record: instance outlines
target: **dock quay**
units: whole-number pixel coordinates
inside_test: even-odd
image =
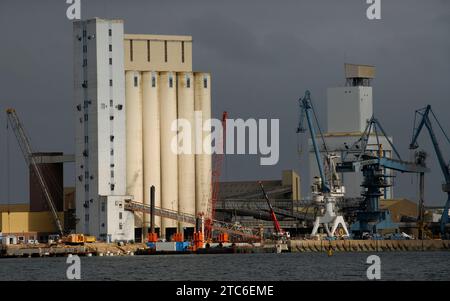
[[[384,252],[407,251],[443,251],[445,250],[450,251],[450,240],[329,240],[290,240],[288,243],[288,248],[290,252],[324,252],[332,248],[333,251],[340,252]]]

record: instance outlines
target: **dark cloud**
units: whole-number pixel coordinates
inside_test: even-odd
[[[370,21],[365,17],[366,3],[359,0],[335,1],[250,1],[82,1],[84,17],[121,18],[125,20],[125,32],[132,33],[174,34],[191,34],[194,39],[194,70],[211,71],[213,78],[213,110],[216,117],[226,109],[232,118],[279,118],[281,130],[280,163],[274,167],[261,167],[257,156],[226,156],[223,175],[227,179],[279,178],[283,168],[297,168],[305,177],[307,173],[305,151],[299,155],[298,146],[305,144],[305,137],[297,137],[295,130],[298,118],[297,99],[307,88],[312,91],[321,123],[325,129],[326,87],[343,85],[343,62],[352,62],[377,65],[377,77],[374,83],[374,111],[394,140],[404,159],[412,158],[407,148],[411,133],[414,110],[430,103],[438,114],[445,129],[450,129],[450,120],[445,118],[449,109],[450,79],[450,1],[434,0],[426,1],[414,0],[382,1],[382,20]],[[72,110],[72,26],[65,16],[66,5],[64,0],[32,1],[2,0],[0,4],[0,34],[2,38],[0,50],[0,108],[14,106],[21,116],[37,150],[42,151],[60,150],[72,154],[74,146],[74,132]],[[6,180],[10,178],[10,199],[14,202],[23,202],[28,200],[28,185],[26,169],[13,136],[10,137],[10,156],[6,156],[6,135],[3,129],[0,133],[0,184],[0,203],[7,200]],[[429,161],[432,171],[426,178],[426,195],[428,203],[443,204],[444,196],[440,189],[442,178],[428,138],[424,135],[419,141],[430,153]],[[415,176],[399,175],[396,180],[395,195],[416,198],[417,193]],[[65,175],[65,184],[73,184],[73,170],[68,168]],[[2,129],[6,122],[3,112],[0,116]],[[9,178],[4,166],[10,162]],[[304,176],[303,190],[309,186]],[[450,150],[442,142],[446,155]]]

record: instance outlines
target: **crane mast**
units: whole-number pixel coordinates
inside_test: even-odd
[[[415,112],[415,121],[413,131],[412,139],[410,145],[410,149],[414,149],[418,148],[417,140],[424,126],[427,128],[430,137],[432,141],[433,147],[437,157],[441,169],[444,176],[445,183],[443,186],[443,191],[447,193],[447,200],[445,204],[440,223],[440,231],[442,236],[446,235],[445,234],[445,227],[449,220],[450,194],[450,174],[449,167],[445,160],[442,152],[437,138],[433,129],[432,124],[430,118],[430,112],[432,116],[433,116],[442,132],[450,143],[450,141],[431,108],[431,105],[426,105],[428,106]],[[420,119],[417,127],[415,127],[418,115]]]
[[[311,235],[316,236],[320,226],[323,225],[327,233],[328,237],[335,237],[339,226],[341,227],[342,231],[339,235],[348,237],[349,233],[343,216],[336,214],[336,209],[335,207],[337,198],[343,197],[345,191],[344,187],[336,183],[337,178],[336,165],[337,156],[333,154],[328,154],[325,142],[317,120],[308,89],[305,93],[304,97],[299,99],[299,105],[301,110],[301,114],[297,133],[306,132],[304,122],[305,116],[307,122],[320,176],[320,183],[318,191],[313,191],[313,195],[315,202],[321,205],[324,205],[325,209],[322,216],[317,216],[315,220],[313,229]],[[317,138],[313,123],[313,115],[316,121],[325,150],[327,153],[326,157],[328,170],[328,174],[331,175],[331,183],[325,174],[325,170],[319,147],[318,146],[316,139]],[[313,184],[317,187],[317,182]]]
[[[225,110],[222,115],[222,121],[221,119],[222,129],[222,134],[220,139],[217,143],[219,152],[214,155],[213,166],[212,170],[211,193],[211,197],[208,204],[207,213],[205,224],[206,230],[206,239],[212,239],[213,222],[215,218],[215,212],[216,204],[219,194],[220,182],[220,178],[221,172],[224,156],[224,143],[226,135],[226,122],[228,114]]]
[[[63,228],[47,184],[37,163],[33,155],[33,151],[31,146],[30,141],[18,116],[15,110],[11,108],[6,110],[8,123],[12,128],[24,157],[25,160],[28,166],[31,167],[35,174],[44,194],[46,200],[49,207],[55,223],[60,235],[63,236],[64,234]]]

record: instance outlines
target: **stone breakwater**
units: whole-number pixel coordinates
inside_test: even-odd
[[[331,248],[334,252],[384,252],[407,251],[450,251],[450,240],[336,240],[332,241],[322,240],[292,240],[288,242],[288,248],[290,252],[325,252]]]

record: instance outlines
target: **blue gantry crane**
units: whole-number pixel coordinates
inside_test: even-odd
[[[449,221],[450,192],[450,176],[449,165],[445,160],[437,138],[433,129],[432,121],[433,120],[429,118],[432,117],[448,142],[450,143],[450,140],[433,111],[430,105],[427,105],[426,107],[415,111],[415,115],[412,139],[410,145],[410,149],[415,149],[419,147],[417,140],[424,126],[426,127],[430,136],[433,146],[436,155],[441,169],[444,176],[444,182],[442,186],[442,190],[447,193],[447,200],[445,204],[440,223],[440,228],[441,236],[443,237],[446,235],[445,232],[446,225]]]
[[[388,176],[385,172],[386,168],[404,173],[423,173],[428,171],[423,162],[408,162],[402,160],[399,153],[391,141],[378,120],[374,116],[369,120],[364,132],[360,138],[351,145],[344,155],[342,162],[337,165],[337,172],[349,172],[362,171],[363,177],[363,181],[361,185],[364,189],[362,195],[364,199],[361,207],[361,211],[357,213],[356,222],[352,224],[351,230],[355,236],[360,237],[365,233],[369,233],[370,237],[377,237],[380,233],[389,229],[394,231],[399,227],[392,221],[389,210],[382,210],[379,205],[380,197],[383,195],[382,190],[392,185],[387,180]],[[391,147],[397,159],[386,157],[382,147],[381,139],[385,139]],[[375,138],[376,149],[368,149],[369,141],[370,137]],[[348,159],[351,153],[353,158]]]

